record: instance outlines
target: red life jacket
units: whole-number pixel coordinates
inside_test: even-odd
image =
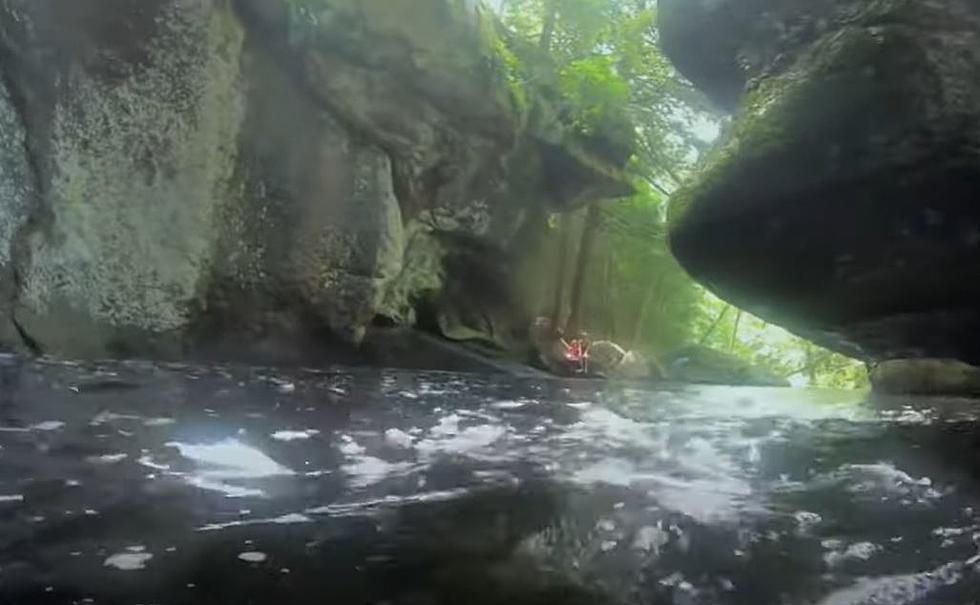
[[[566,347],[565,354],[566,360],[573,362],[580,362],[585,358],[586,354],[583,344],[581,340],[576,339],[567,344]]]

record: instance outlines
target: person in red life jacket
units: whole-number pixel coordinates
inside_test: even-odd
[[[562,339],[562,343],[565,348],[565,360],[574,365],[576,373],[583,374],[588,374],[588,343],[586,335],[583,332],[579,337],[567,342]]]

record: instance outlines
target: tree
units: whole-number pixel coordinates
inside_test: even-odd
[[[586,212],[586,216],[582,231],[571,294],[571,308],[567,328],[567,332],[571,334],[579,334],[582,330],[582,313],[583,297],[589,264],[593,253],[597,231],[600,225],[600,217],[598,205],[591,205]]]
[[[565,303],[566,279],[570,240],[570,222],[567,215],[561,214],[558,222],[559,238],[556,273],[556,279],[553,292],[553,301],[550,316],[552,326],[559,329],[563,324],[563,312]]]

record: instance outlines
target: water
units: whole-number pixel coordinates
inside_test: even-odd
[[[864,400],[860,394],[773,389],[680,387],[653,391],[588,383],[538,382],[505,378],[370,370],[320,372],[126,363],[114,364],[29,363],[10,358],[0,364],[0,603],[311,603],[390,604],[469,603],[872,604],[975,603],[980,591],[980,502],[977,491],[980,439],[974,402],[962,400]]]

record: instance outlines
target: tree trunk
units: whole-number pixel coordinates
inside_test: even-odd
[[[614,283],[613,276],[613,251],[611,245],[605,245],[607,252],[603,263],[602,298],[602,307],[604,312],[605,324],[604,329],[610,341],[616,341],[616,311],[617,311],[613,294]]]
[[[643,329],[649,309],[653,301],[654,297],[661,289],[664,278],[662,274],[656,280],[651,279],[637,314],[631,341],[630,348],[635,350],[640,343]]]
[[[539,40],[539,48],[545,51],[550,52],[557,23],[558,11],[558,0],[550,0],[546,3],[542,31]]]
[[[740,324],[744,312],[740,309],[737,314],[734,325],[729,344],[729,351],[731,354],[734,350],[735,345]]]
[[[699,346],[704,344],[713,333],[714,331],[727,314],[731,307],[730,305],[726,305],[724,309],[719,314],[705,332],[697,343]]]
[[[566,214],[560,214],[558,223],[559,237],[559,243],[556,272],[556,280],[553,295],[553,303],[550,316],[553,327],[557,329],[562,325],[563,315],[563,309],[565,301],[565,288],[570,240],[570,231],[571,225]]]
[[[817,376],[817,367],[822,360],[821,360],[811,344],[807,343],[805,345],[805,360],[808,367],[806,371],[809,386],[815,385]]]
[[[573,279],[571,295],[571,308],[566,333],[577,334],[582,330],[582,305],[586,276],[600,222],[600,213],[597,205],[593,204],[588,208],[584,225],[576,263],[576,271]]]

